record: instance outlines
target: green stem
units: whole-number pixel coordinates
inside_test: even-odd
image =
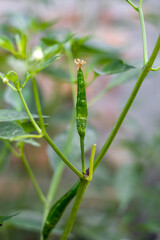
[[[3,166],[5,162],[7,153],[8,151],[8,146],[6,144],[1,148],[0,161],[0,173],[1,171]]]
[[[42,132],[38,125],[37,124],[32,116],[32,115],[29,109],[23,96],[21,90],[18,90],[18,93],[20,97],[26,111],[33,125],[39,134],[43,133]]]
[[[12,153],[12,154],[18,158],[19,156],[19,154],[14,148],[9,141],[4,141],[4,142],[6,146]]]
[[[141,8],[143,4],[143,0],[140,0],[139,4],[139,8]]]
[[[24,153],[24,150],[22,146],[21,149],[20,158],[21,158],[24,165],[33,184],[34,187],[37,193],[37,194],[39,197],[42,203],[45,204],[46,200],[46,199],[39,186],[33,173],[30,166]]]
[[[151,71],[156,71],[160,70],[160,65],[159,67],[153,68],[151,68]]]
[[[36,106],[39,117],[41,129],[42,129],[42,132],[45,132],[45,127],[43,118],[42,113],[41,106],[40,104],[38,90],[37,85],[35,77],[33,77],[32,80],[32,84],[35,100]]]
[[[138,10],[138,6],[137,8],[131,0],[126,0],[126,2],[128,2],[137,12]]]
[[[88,181],[92,181],[93,173],[93,166],[95,154],[96,148],[96,144],[93,144],[91,154],[90,161],[89,170],[89,174]]]
[[[83,179],[83,174],[74,167],[63,154],[57,147],[47,133],[46,134],[45,132],[44,137],[46,140],[50,145],[53,149],[65,163],[77,176]]]
[[[17,90],[13,85],[8,82],[7,84],[13,91],[17,92]]]
[[[85,158],[84,145],[84,136],[80,136],[80,141],[81,153],[82,167],[82,173],[85,174],[86,173],[85,166]]]
[[[47,197],[48,203],[47,201],[48,205],[53,201],[53,198],[57,189],[59,183],[63,172],[63,170],[65,166],[64,162],[61,162],[55,172],[52,179],[49,190]],[[64,151],[65,155],[69,155],[67,154],[69,153],[72,140],[74,132],[75,120],[75,109],[73,109],[71,123],[70,129],[69,130],[67,139],[65,149]],[[49,207],[51,206],[47,206]]]
[[[52,177],[49,189],[47,196],[47,200],[46,205],[44,209],[44,217],[43,215],[44,222],[48,214],[50,208],[53,201],[53,199],[57,190],[59,183],[61,179],[62,174],[65,166],[64,162],[61,162],[54,173]]]
[[[141,6],[143,5],[141,5],[143,1],[141,1],[140,8],[139,6],[138,11],[140,19],[141,29],[142,35],[143,51],[143,64],[145,65],[147,63],[148,59],[148,54],[147,45],[146,32],[144,19],[142,7]]]
[[[98,101],[111,89],[113,88],[111,87],[106,86],[105,88],[92,99],[89,101],[87,105],[88,105],[89,108],[91,106]]]
[[[107,151],[114,139],[128,112],[139,90],[141,86],[143,81],[148,74],[151,69],[157,55],[159,51],[160,47],[160,35],[159,35],[153,51],[147,63],[144,67],[132,91],[130,96],[129,96],[128,100],[125,105],[118,119],[109,136],[107,140],[96,158],[94,164],[94,172],[95,170],[103,158]]]
[[[44,208],[43,220],[42,227],[42,229],[45,222],[47,216],[52,203],[60,181],[62,176],[65,165],[65,163],[61,161],[59,165],[53,175],[52,178],[49,189],[47,196],[47,200],[45,205]],[[71,124],[68,135],[64,152],[65,152],[65,155],[69,155],[67,154],[69,153],[72,140],[74,132],[75,124],[75,109],[74,107],[72,114]],[[42,239],[42,236],[41,237]]]
[[[76,91],[75,84],[72,83],[75,83],[74,71],[73,64],[73,58],[72,53],[70,47],[70,46],[69,44],[68,46],[69,42],[66,47],[66,55],[68,60],[69,70],[71,78],[71,83],[72,93],[74,106],[76,106]]]
[[[10,139],[12,140],[10,141],[15,141],[20,139],[31,138],[42,138],[42,133],[41,135],[31,134],[28,134],[24,135],[18,136]]]
[[[76,216],[78,211],[84,194],[87,187],[89,183],[88,181],[82,180],[81,180],[78,190],[75,201],[73,205],[73,207],[70,214],[69,218],[64,230],[63,234],[61,238],[61,240],[67,240],[70,232],[74,223]]]

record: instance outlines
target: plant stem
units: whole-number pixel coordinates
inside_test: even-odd
[[[49,204],[48,208],[50,208],[50,205],[53,200],[53,198],[57,189],[59,183],[63,172],[64,166],[65,168],[65,163],[63,162],[61,162],[55,172],[52,178],[48,194],[47,193],[48,206]],[[74,132],[75,120],[75,109],[74,107],[72,114],[71,125],[69,130],[67,139],[65,149],[64,151],[65,155],[69,155],[67,154],[69,153],[72,140]]]
[[[151,71],[156,71],[160,70],[160,65],[159,67],[153,68],[151,68]]]
[[[42,225],[42,229],[49,211],[52,203],[53,201],[54,196],[56,192],[60,181],[63,173],[63,171],[65,167],[65,164],[62,160],[59,165],[56,169],[54,173],[53,174],[50,184],[47,196],[47,200],[44,207],[44,211]],[[72,114],[71,125],[69,130],[68,135],[64,152],[65,152],[65,155],[69,155],[67,154],[69,153],[72,140],[74,132],[75,122],[75,109],[74,107]],[[43,239],[42,233],[41,235],[41,239]]]
[[[139,4],[139,8],[142,8],[143,2],[143,0],[140,0]]]
[[[82,167],[82,173],[85,174],[86,173],[85,166],[85,158],[84,145],[84,136],[80,136],[80,141],[81,153]]]
[[[49,190],[47,196],[47,200],[44,210],[44,217],[43,215],[44,222],[47,216],[52,203],[54,197],[58,187],[59,183],[61,179],[62,174],[65,166],[64,162],[61,162],[54,173],[51,180]]]
[[[8,82],[7,84],[13,91],[17,92],[17,90],[13,85]]]
[[[0,160],[0,173],[1,171],[3,166],[5,162],[7,153],[8,151],[8,147],[5,143],[4,145],[1,149]]]
[[[143,13],[142,6],[142,2],[144,1],[141,1],[140,8],[139,6],[138,11],[140,19],[141,29],[142,35],[143,51],[143,64],[145,65],[147,63],[148,59],[148,54],[147,45],[146,32]]]
[[[32,138],[42,138],[42,133],[41,135],[31,134],[25,134],[27,135],[22,135],[15,137],[11,138],[11,141],[20,140],[18,139]]]
[[[66,54],[68,61],[70,75],[71,79],[71,84],[72,92],[74,107],[76,104],[76,93],[75,84],[73,84],[75,81],[74,73],[73,64],[73,58],[71,50],[70,43],[67,43],[66,46]]]
[[[37,85],[35,77],[33,77],[32,80],[32,84],[35,100],[36,106],[39,117],[41,129],[42,129],[42,132],[45,132],[45,127],[43,118],[42,113],[40,102],[39,97]]]
[[[11,151],[14,156],[19,157],[19,154],[14,148],[9,141],[4,141],[5,144],[7,148]]]
[[[21,158],[24,165],[33,184],[34,187],[42,203],[45,204],[46,200],[46,199],[40,188],[34,175],[28,162],[26,157],[24,153],[24,149],[22,145],[21,147],[20,158]]]
[[[61,176],[63,172],[63,170],[65,166],[64,162],[61,162],[55,172],[50,185],[49,191],[47,196],[48,202],[49,205],[53,200],[54,195],[56,191],[61,178]],[[71,125],[69,130],[67,139],[65,149],[64,151],[65,155],[69,155],[67,154],[69,153],[72,140],[74,132],[75,120],[75,109],[74,107],[72,114]]]
[[[160,35],[159,35],[153,51],[147,63],[142,70],[136,83],[132,91],[130,96],[129,96],[128,100],[125,105],[118,119],[109,136],[107,140],[96,158],[95,162],[94,163],[94,172],[95,170],[103,158],[107,151],[114,139],[128,112],[139,90],[141,86],[143,81],[148,74],[151,69],[152,66],[159,51],[160,47]]]
[[[138,10],[138,6],[137,8],[131,0],[126,0],[126,2],[128,2],[137,12]]]
[[[96,144],[93,144],[91,154],[90,161],[89,170],[89,174],[88,181],[92,181],[93,173],[93,166],[95,154],[96,148]]]
[[[37,124],[32,116],[32,115],[29,109],[23,96],[21,90],[18,90],[18,93],[20,97],[26,111],[33,125],[39,134],[43,133],[42,132],[38,125]]]
[[[57,147],[47,133],[46,134],[45,132],[44,137],[53,149],[60,157],[71,170],[79,177],[83,179],[83,174],[74,167],[63,154]]]
[[[64,230],[63,234],[61,238],[61,240],[67,240],[70,232],[74,223],[76,216],[78,211],[84,194],[87,187],[89,183],[89,182],[85,180],[81,180],[78,190],[75,201],[73,205],[73,207],[70,214],[69,218]]]
[[[70,232],[75,221],[76,216],[78,211],[84,194],[87,187],[89,183],[92,179],[93,173],[93,165],[94,159],[96,148],[96,144],[93,144],[91,153],[90,162],[89,170],[89,174],[88,178],[80,180],[79,179],[80,183],[78,190],[75,201],[72,208],[68,221],[64,230],[64,232],[61,239],[62,240],[68,239],[67,238]]]

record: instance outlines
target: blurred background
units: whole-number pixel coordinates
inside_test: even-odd
[[[86,138],[86,157],[88,165],[90,155],[91,145],[97,142],[97,153],[103,145],[128,97],[143,66],[143,59],[142,42],[139,18],[135,10],[124,0],[111,1],[107,0],[67,0],[63,1],[53,0],[0,0],[0,34],[13,39],[17,29],[27,34],[28,40],[28,51],[34,51],[37,45],[43,47],[49,47],[68,38],[62,52],[62,56],[50,66],[37,75],[37,79],[42,106],[43,114],[49,116],[46,122],[47,130],[54,139],[55,143],[65,152],[65,146],[67,138],[67,132],[71,122],[73,105],[71,79],[75,80],[77,67],[71,64],[75,57],[80,57],[87,61],[84,70],[88,85],[87,90],[87,98],[89,105],[88,124]],[[86,193],[72,231],[71,239],[82,240],[160,240],[160,234],[160,176],[160,109],[159,105],[160,99],[160,72],[151,72],[144,82],[113,144],[95,173],[93,180]],[[0,173],[0,215],[8,215],[19,210],[20,214],[0,228],[0,240],[38,240],[41,223],[42,207],[21,161],[3,150],[3,143],[1,140]],[[25,151],[34,172],[45,194],[52,176],[60,161],[44,140],[40,140],[41,147],[35,147],[26,143]],[[159,33],[160,27],[160,2],[156,0],[145,0],[143,6],[147,34],[148,54],[150,55]],[[104,76],[97,75],[94,79],[93,60],[103,55],[112,63],[113,59],[123,59],[125,70],[108,71]],[[24,66],[23,61],[13,58],[9,52],[0,49],[0,72],[5,73],[11,69],[17,71],[19,75],[23,76]],[[10,89],[6,88],[1,81],[0,86],[0,107],[22,111],[23,107],[16,95],[11,93]],[[54,202],[76,182],[76,176],[65,166],[55,197]],[[72,137],[72,143],[69,158],[80,169],[79,141],[75,132]],[[59,239],[66,222],[71,206],[71,204],[51,236],[50,239]],[[30,82],[28,81],[24,94],[32,113],[36,113],[33,95]],[[155,61],[155,66],[160,66],[160,53]]]

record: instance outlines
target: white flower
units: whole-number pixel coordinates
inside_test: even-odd
[[[3,77],[2,79],[4,84],[7,84],[9,81],[7,77]]]
[[[43,59],[44,55],[43,51],[42,51],[41,47],[37,47],[34,51],[32,55],[32,57],[33,59],[38,61]]]

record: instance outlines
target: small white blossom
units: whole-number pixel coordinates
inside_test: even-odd
[[[3,82],[3,83],[7,84],[9,82],[8,78],[4,77],[2,78]]]
[[[44,55],[42,50],[39,46],[38,48],[36,48],[32,55],[32,57],[33,59],[38,61],[42,59],[43,59]]]

